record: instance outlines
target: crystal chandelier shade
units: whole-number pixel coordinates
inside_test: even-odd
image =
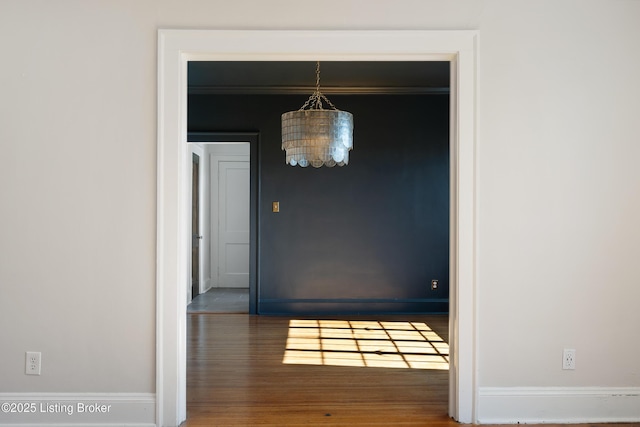
[[[349,152],[353,147],[353,117],[351,113],[339,110],[320,92],[320,65],[317,61],[316,70],[316,90],[299,110],[282,114],[282,149],[286,154],[286,163],[293,166],[306,167],[310,165],[317,168],[323,166],[332,167],[336,165],[341,166],[348,164],[349,158]],[[323,107],[323,101],[330,106],[330,110]]]

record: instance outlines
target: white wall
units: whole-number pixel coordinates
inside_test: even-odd
[[[203,293],[211,288],[213,279],[212,276],[211,250],[212,235],[211,212],[211,183],[212,179],[211,175],[210,158],[207,145],[201,145],[203,149],[201,177],[201,213],[202,211],[201,227],[203,238],[201,250],[201,267],[202,271],[201,292]]]
[[[478,187],[478,218],[479,376],[481,421],[556,421],[640,420],[640,345],[638,341],[640,284],[637,256],[640,252],[640,170],[635,163],[640,153],[639,134],[640,86],[634,82],[640,73],[640,1],[574,2],[488,2],[480,23]],[[561,371],[562,348],[576,348],[576,371]],[[623,399],[617,393],[633,395]]]
[[[640,152],[640,86],[636,81],[640,71],[640,1],[547,2],[503,2],[487,4],[479,28],[481,34],[479,126],[480,130],[478,198],[479,210],[480,385],[497,386],[640,386],[640,343],[635,338],[639,328],[640,272],[637,261],[640,250],[640,168],[636,165]],[[577,371],[560,371],[563,346],[577,349]]]
[[[155,392],[155,283],[155,96],[155,15],[152,1],[4,1],[0,2],[0,153],[0,392]],[[24,351],[42,351],[42,376],[24,376]]]
[[[640,272],[636,258],[640,250],[640,169],[634,163],[639,156],[640,70],[640,2],[631,0],[450,1],[440,0],[332,0],[319,3],[311,14],[306,3],[292,0],[271,1],[82,0],[1,0],[0,13],[0,257],[0,392],[155,392],[155,328],[156,28],[349,29],[476,29],[480,30],[477,165],[479,385],[480,389],[519,387],[640,387],[640,344],[636,338],[640,319]],[[25,350],[43,351],[43,376],[30,378],[23,374]],[[577,349],[577,370],[570,372],[559,370],[563,346]]]
[[[190,159],[193,153],[199,156],[199,199],[200,203],[199,224],[199,232],[202,238],[199,244],[199,265],[200,269],[199,276],[199,292],[204,294],[211,286],[211,265],[210,244],[211,240],[210,207],[210,188],[211,182],[208,150],[206,145],[198,144],[189,144],[190,150]],[[187,295],[187,301],[193,300],[192,291],[192,274],[191,265],[189,262],[189,273]],[[192,207],[192,199],[188,204]],[[189,197],[193,197],[190,192]]]

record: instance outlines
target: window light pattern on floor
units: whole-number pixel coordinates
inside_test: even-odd
[[[421,322],[370,321],[319,320],[290,320],[289,330],[283,364],[300,364],[367,367],[428,369],[449,370],[449,346],[441,337],[426,324]]]

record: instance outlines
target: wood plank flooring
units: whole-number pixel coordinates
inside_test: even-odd
[[[399,337],[401,345],[411,345],[417,341],[405,338],[414,334],[448,340],[448,320],[446,316],[377,317],[388,327],[376,328],[374,324],[362,323],[365,319],[351,316],[342,320],[358,321],[352,330],[343,323],[323,323],[329,327],[320,332],[315,322],[298,323],[303,329],[289,328],[292,318],[227,314],[188,314],[187,319],[188,330],[187,347],[187,420],[183,425],[187,427],[216,426],[425,426],[441,427],[458,425],[447,414],[448,390],[448,370],[377,367],[385,365],[380,360],[392,360],[396,366],[421,362],[425,358],[442,362],[447,346],[432,344],[438,355],[399,356],[385,348],[385,342],[372,334],[385,334]],[[381,346],[382,351],[375,351],[376,346],[364,348],[364,356],[352,351],[356,341],[362,349],[361,341],[348,338],[345,334],[361,334],[370,343]],[[391,325],[402,325],[400,321],[411,321],[413,325],[426,324],[433,332],[404,331]],[[295,356],[283,363],[287,348],[296,347]],[[317,351],[317,345],[333,350],[324,354]],[[408,353],[421,353],[410,349]]]

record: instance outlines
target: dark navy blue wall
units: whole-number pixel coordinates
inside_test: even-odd
[[[354,114],[354,145],[349,166],[319,169],[292,167],[285,164],[280,139],[280,115],[284,112],[298,109],[308,97],[289,95],[190,95],[188,107],[189,132],[218,131],[258,131],[260,135],[259,153],[258,272],[258,312],[262,314],[289,313],[371,313],[444,312],[448,311],[449,277],[449,200],[448,95],[389,95],[331,96],[334,105]],[[271,201],[280,201],[280,213],[271,213]],[[438,279],[441,285],[436,292],[430,289],[430,279]]]

